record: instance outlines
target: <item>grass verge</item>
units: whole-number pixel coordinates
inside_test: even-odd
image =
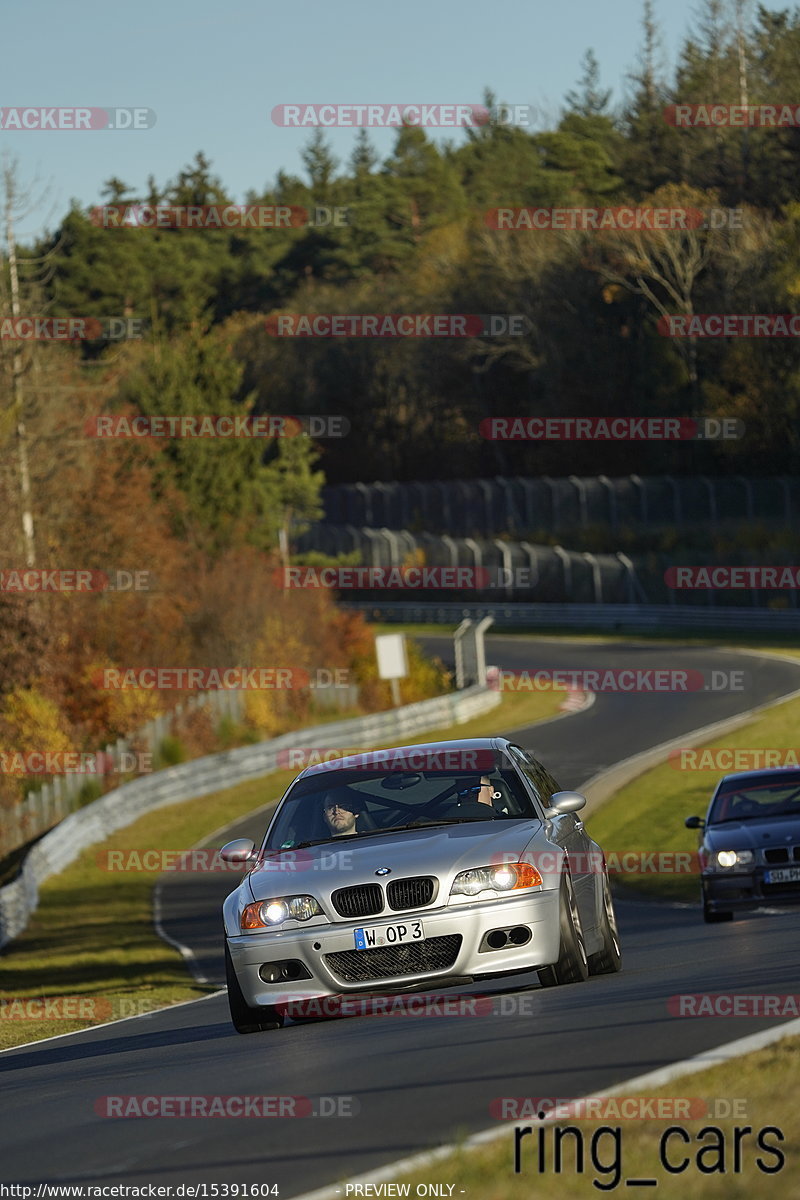
[[[185,850],[197,844],[218,828],[278,798],[297,772],[285,769],[228,789],[148,813],[110,838],[87,849],[74,863],[42,885],[39,906],[25,931],[0,953],[0,1049],[193,999],[213,990],[190,982],[182,957],[155,934],[152,921],[152,892],[156,874],[144,871],[110,872],[101,865],[107,851],[133,849]],[[494,711],[466,723],[420,735],[422,740],[484,736],[489,731],[509,731],[553,715],[562,696],[551,692],[534,695],[509,694]]]
[[[394,1182],[410,1184],[411,1197],[421,1179],[453,1185],[452,1195],[494,1200],[581,1200],[609,1191],[625,1195],[627,1180],[654,1180],[656,1186],[645,1190],[667,1200],[684,1200],[687,1195],[708,1200],[750,1200],[751,1196],[783,1198],[797,1194],[796,1163],[791,1157],[800,1137],[800,1115],[794,1098],[800,1083],[800,1038],[792,1037],[728,1062],[677,1079],[657,1089],[643,1089],[636,1097],[662,1097],[679,1102],[678,1117],[654,1118],[647,1108],[639,1119],[621,1119],[612,1115],[598,1119],[556,1119],[541,1126],[546,1158],[540,1168],[538,1129],[520,1139],[520,1173],[515,1173],[515,1133],[481,1148],[461,1148],[428,1168],[394,1177]],[[561,1170],[556,1173],[554,1147],[555,1127],[578,1129],[579,1134],[562,1134]],[[530,1116],[507,1122],[518,1129],[531,1126]],[[583,1146],[583,1170],[577,1170],[576,1148],[581,1138]],[[661,1152],[673,1167],[687,1166],[677,1174],[662,1166]],[[664,1141],[666,1131],[679,1126],[686,1134],[674,1133]],[[492,1123],[487,1099],[487,1128]],[[747,1130],[738,1136],[739,1151],[734,1129]]]

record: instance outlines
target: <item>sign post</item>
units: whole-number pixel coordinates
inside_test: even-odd
[[[399,680],[408,676],[408,664],[405,639],[405,633],[377,635],[375,641],[379,678],[390,680],[392,693],[392,702],[394,707],[399,707],[401,703]]]

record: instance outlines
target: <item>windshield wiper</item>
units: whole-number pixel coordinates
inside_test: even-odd
[[[340,837],[333,837],[304,841],[293,845],[289,847],[285,846],[275,850],[270,850],[270,853],[276,854],[287,853],[291,853],[296,850],[307,848],[336,841],[345,840],[349,837],[354,835],[343,835]]]
[[[405,824],[387,827],[383,829],[369,830],[357,836],[367,836],[382,833],[389,833],[416,828],[423,828],[444,827],[455,824],[466,823],[475,823],[486,819],[491,821],[490,817],[463,818],[424,820],[419,820]]]
[[[298,843],[290,847],[282,847],[280,851],[269,851],[274,854],[286,853],[319,845],[336,843],[405,830],[416,828],[424,828],[443,827],[455,824],[474,823],[493,819],[491,815],[484,818],[480,817],[470,818],[456,818],[445,820],[419,820],[405,824],[367,830],[350,834],[337,836]]]

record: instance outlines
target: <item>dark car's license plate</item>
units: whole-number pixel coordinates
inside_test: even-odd
[[[800,867],[790,867],[786,868],[781,868],[765,871],[764,880],[766,884],[793,882],[800,882]]]

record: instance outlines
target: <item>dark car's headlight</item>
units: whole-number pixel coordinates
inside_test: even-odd
[[[753,852],[749,850],[720,850],[710,854],[709,864],[712,869],[720,869],[727,870],[739,866],[746,866],[751,864],[754,860]]]
[[[249,904],[242,911],[240,925],[242,929],[260,929],[277,927],[287,919],[306,921],[315,916],[324,915],[316,899],[308,895],[299,895],[288,897],[282,897]]]
[[[460,872],[453,881],[450,894],[455,895],[475,896],[485,891],[504,893],[520,889],[541,886],[543,881],[539,871],[529,863],[519,862],[514,863],[474,868]]]

